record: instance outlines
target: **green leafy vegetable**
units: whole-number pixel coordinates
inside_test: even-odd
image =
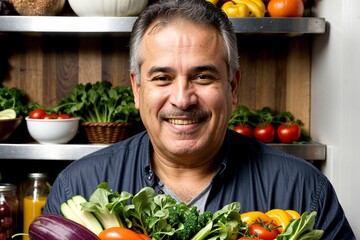
[[[84,84],[80,83],[75,86],[70,94],[67,98],[63,99],[54,107],[54,111],[59,112],[64,112],[73,116],[79,117],[83,122],[135,122],[140,120],[138,111],[135,107],[133,94],[130,87],[122,86],[112,86],[111,82],[103,81],[101,82],[97,82],[93,84],[89,83]]]
[[[1,110],[10,109],[14,109],[18,116],[19,115],[24,115],[24,108],[28,101],[28,98],[25,92],[25,91],[22,90],[18,88],[12,87],[13,88],[5,87],[1,87],[0,90],[0,112]]]
[[[118,193],[110,190],[107,183],[101,183],[92,195],[87,203],[83,203],[82,206],[84,211],[92,212],[99,220],[103,218],[113,219],[113,216],[108,215],[113,214],[118,215],[119,222],[119,226],[125,226],[137,232],[149,235],[152,239],[165,240],[169,239],[180,240],[187,240],[192,239],[196,240],[205,239],[214,239],[220,236],[220,239],[235,239],[242,224],[240,217],[240,203],[231,203],[213,214],[209,210],[202,213],[194,206],[187,206],[184,202],[179,203],[169,195],[165,194],[160,194],[156,195],[154,189],[146,186],[133,196],[129,193],[125,192]],[[99,217],[102,213],[104,217]]]
[[[317,213],[314,211],[309,214],[305,211],[301,216],[301,218],[291,221],[290,223],[283,233],[282,233],[275,239],[280,240],[316,240],[320,239],[324,232],[323,230],[318,230],[313,228],[314,226],[315,220]]]

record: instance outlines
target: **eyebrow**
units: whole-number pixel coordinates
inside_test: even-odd
[[[219,74],[219,70],[213,65],[202,65],[200,66],[196,66],[190,69],[190,73],[194,73],[208,71],[213,72],[217,74]],[[151,75],[158,72],[167,73],[171,72],[175,72],[176,71],[172,68],[170,67],[152,66],[147,73],[147,75]]]

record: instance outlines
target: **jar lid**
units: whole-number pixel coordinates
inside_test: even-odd
[[[0,183],[0,192],[11,191],[16,190],[17,186],[16,188],[16,185],[8,183]]]
[[[34,179],[39,178],[47,178],[47,174],[45,173],[29,173],[28,176],[28,178],[36,178]]]

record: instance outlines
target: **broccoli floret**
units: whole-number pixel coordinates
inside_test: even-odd
[[[184,222],[186,214],[187,211],[188,213],[189,207],[184,203],[178,203],[173,207],[169,209],[169,216],[168,221],[171,226],[176,226]]]
[[[186,240],[190,239],[198,232],[203,228],[205,227],[208,222],[212,220],[212,213],[209,211],[205,211],[204,213],[200,213],[196,206],[192,206],[186,213],[186,215],[185,219],[183,223],[183,229],[176,234],[176,239],[182,240]]]

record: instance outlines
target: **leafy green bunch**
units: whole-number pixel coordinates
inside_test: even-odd
[[[89,202],[81,204],[84,210],[93,213],[98,217],[103,214],[108,215],[101,218],[112,219],[116,216],[115,222],[119,221],[119,226],[124,226],[137,232],[144,233],[153,239],[158,240],[192,240],[215,239],[235,239],[243,225],[240,219],[240,203],[236,202],[227,205],[222,209],[215,212],[206,211],[202,213],[194,206],[188,206],[182,202],[178,203],[175,199],[168,195],[164,194],[155,195],[154,189],[147,187],[143,188],[134,196],[126,192],[117,193],[109,190],[107,183],[100,183],[96,191],[90,196]]]
[[[18,88],[12,87],[0,87],[0,111],[7,109],[14,109],[18,116],[19,115],[23,115],[25,107],[28,101],[28,98],[25,92],[25,91],[22,90]]]
[[[122,86],[113,86],[108,80],[94,83],[77,84],[67,98],[61,100],[53,109],[57,112],[64,112],[73,116],[79,117],[83,122],[135,122],[141,120],[138,111],[135,107],[133,94],[130,87]]]

